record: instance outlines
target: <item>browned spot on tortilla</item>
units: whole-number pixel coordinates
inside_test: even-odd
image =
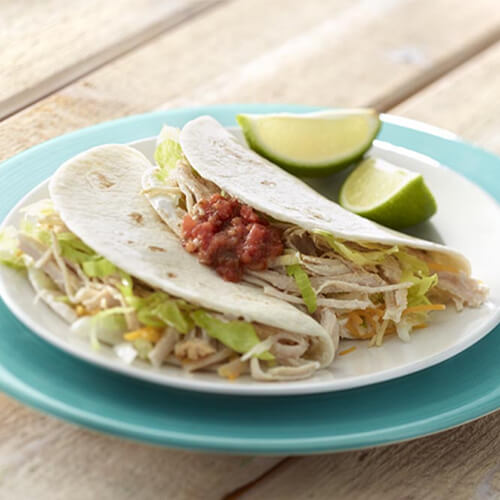
[[[99,185],[103,188],[108,189],[114,185],[115,183],[108,179],[105,175],[100,172],[97,171],[92,173],[92,176],[98,181]]]
[[[275,186],[276,184],[275,182],[266,180],[262,180],[264,181],[259,182],[263,185]]]
[[[137,212],[133,212],[128,214],[137,224],[141,224],[143,220],[143,215]]]
[[[175,273],[169,272],[168,271],[167,276],[170,278],[175,278],[178,276]]]
[[[148,246],[149,250],[156,252],[165,252],[167,251],[163,248],[155,246]]]
[[[128,240],[127,243],[128,244],[130,245],[134,243],[134,241],[130,240]]]

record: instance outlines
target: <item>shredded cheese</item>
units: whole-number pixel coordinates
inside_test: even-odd
[[[161,330],[155,327],[147,326],[124,334],[123,338],[128,341],[133,341],[138,339],[142,339],[147,340],[153,343],[158,342],[161,337]]]
[[[352,352],[356,349],[356,346],[353,346],[349,348],[338,353],[339,357],[340,356],[346,355]]]

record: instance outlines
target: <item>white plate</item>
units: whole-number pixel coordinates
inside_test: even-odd
[[[165,366],[158,371],[140,360],[128,366],[115,357],[112,349],[104,347],[94,352],[87,340],[72,335],[67,325],[43,303],[34,304],[35,294],[25,278],[11,269],[0,266],[0,295],[18,318],[43,339],[76,356],[111,370],[164,385],[200,391],[244,395],[282,395],[315,393],[354,388],[388,380],[418,371],[450,358],[475,343],[495,327],[500,320],[500,267],[497,262],[500,251],[500,209],[495,200],[471,182],[451,170],[425,156],[376,140],[370,154],[423,174],[439,205],[439,210],[430,223],[424,223],[410,232],[414,235],[444,243],[460,250],[470,259],[474,275],[487,283],[491,290],[490,301],[478,309],[467,309],[460,313],[450,309],[433,315],[432,325],[413,334],[410,343],[404,343],[395,337],[387,338],[381,348],[368,348],[366,341],[341,341],[339,352],[356,345],[355,351],[336,359],[330,369],[320,371],[311,379],[294,382],[270,383],[257,382],[246,376],[230,382],[211,373],[188,374],[175,367]],[[2,225],[18,225],[21,208],[48,196],[47,181],[29,193],[8,215]],[[335,194],[346,173],[327,182],[323,179],[309,182],[325,194]],[[155,138],[131,143],[152,160],[155,143]]]

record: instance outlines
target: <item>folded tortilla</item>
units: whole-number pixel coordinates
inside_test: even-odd
[[[286,265],[272,265],[266,271],[247,271],[242,279],[263,289],[265,293],[281,298],[303,309],[305,304],[317,320],[328,310],[339,320],[341,337],[369,338],[379,346],[385,333],[395,331],[404,340],[408,340],[411,329],[426,326],[429,311],[445,308],[447,304],[454,304],[458,310],[466,306],[477,307],[486,299],[487,288],[470,277],[470,263],[460,252],[449,247],[409,236],[387,228],[352,213],[324,197],[300,180],[243,145],[222,125],[209,116],[202,116],[187,123],[180,132],[166,127],[158,139],[160,147],[166,141],[173,145],[177,140],[182,153],[178,161],[148,169],[143,178],[143,188],[153,207],[179,238],[183,239],[183,218],[186,213],[194,220],[198,217],[197,204],[215,193],[223,193],[250,207],[267,218],[282,231],[286,253],[294,253],[310,282],[309,300],[303,295],[304,277],[300,287],[295,285]],[[311,301],[312,290],[316,295],[316,301]]]
[[[281,336],[285,341],[283,346],[293,346],[295,338],[301,347],[300,356],[296,356],[292,364],[282,364],[283,352],[275,353],[271,368],[258,366],[251,372],[259,380],[285,380],[310,376],[317,368],[328,366],[332,361],[334,354],[334,341],[318,322],[292,305],[263,293],[261,289],[242,283],[232,283],[221,280],[213,270],[199,263],[196,257],[185,252],[180,242],[158,216],[141,192],[141,176],[152,166],[143,154],[130,147],[122,145],[106,145],[91,149],[70,160],[60,167],[50,181],[50,196],[56,211],[68,229],[98,254],[143,284],[187,302],[189,306],[198,307],[224,321],[239,320],[255,325],[261,341],[271,338],[279,344]],[[212,340],[209,344],[218,352],[228,347]],[[195,341],[206,338],[206,333],[198,331],[191,335]],[[267,342],[270,353],[275,352],[272,342]],[[225,357],[225,362],[236,354],[246,354],[233,352]],[[184,341],[181,334],[179,342]]]

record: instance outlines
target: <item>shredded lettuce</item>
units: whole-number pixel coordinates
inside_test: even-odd
[[[160,180],[164,180],[168,177],[169,171],[175,168],[177,161],[183,158],[182,149],[179,142],[180,129],[168,126],[164,126],[161,131],[155,151],[154,158],[157,164],[160,168],[159,176]]]
[[[125,299],[133,296],[133,279],[129,274],[119,268],[117,271],[121,279],[121,283],[118,288]]]
[[[325,239],[332,249],[348,260],[360,266],[371,265],[382,262],[387,256],[397,253],[399,250],[397,245],[387,249],[365,252],[360,252],[352,249],[337,239],[332,235],[323,231],[315,231],[315,233],[320,235]]]
[[[254,327],[249,323],[241,321],[234,321],[226,322],[219,319],[200,309],[191,313],[191,317],[197,326],[204,329],[211,337],[215,338],[228,347],[237,352],[243,354],[247,352],[261,342],[255,331]],[[266,352],[260,353],[257,357],[263,360],[271,360],[275,358],[270,352]]]
[[[94,277],[103,278],[113,274],[117,271],[116,266],[107,259],[99,255],[75,235],[69,232],[63,232],[56,235],[61,249],[62,256],[71,262],[77,263],[81,265],[83,270],[88,277]]]
[[[90,260],[83,262],[82,266],[83,270],[87,276],[91,277],[95,277],[102,278],[114,274],[116,271],[116,266],[108,260],[104,258],[99,258],[94,260]]]
[[[288,275],[293,277],[300,291],[305,304],[307,308],[309,313],[314,313],[317,308],[317,303],[316,296],[315,292],[310,283],[307,273],[302,269],[300,265],[295,264],[287,267],[286,269]]]
[[[438,282],[438,278],[437,274],[431,275],[427,263],[421,259],[396,246],[390,248],[385,250],[378,250],[366,252],[359,252],[350,248],[342,242],[335,239],[331,234],[321,231],[315,231],[323,237],[333,249],[345,258],[360,266],[377,264],[382,262],[389,255],[394,255],[399,261],[402,271],[401,282],[410,282],[414,285],[408,289],[408,306],[431,304],[426,295]],[[372,244],[364,243],[357,243],[367,248],[375,248]]]
[[[193,323],[186,309],[190,307],[183,301],[170,298],[169,295],[163,292],[154,292],[147,297],[142,298],[131,295],[126,298],[127,303],[135,309],[138,321],[147,326],[159,327],[172,326],[181,333],[186,333],[193,327]]]
[[[301,263],[298,256],[298,252],[290,250],[285,250],[284,254],[275,258],[272,263],[273,265],[278,266],[290,266]]]
[[[22,253],[19,248],[19,243],[17,237],[17,232],[15,228],[7,225],[4,229],[0,230],[0,263],[15,269],[25,269],[25,265]]]
[[[92,316],[84,316],[80,318],[71,325],[71,330],[76,333],[82,336],[89,336],[92,347],[97,351],[100,347],[100,341],[104,342],[107,344],[114,345],[122,342],[122,337],[127,328],[124,314],[133,311],[130,308],[116,307],[99,312]]]
[[[148,358],[148,354],[150,353],[153,348],[153,346],[152,342],[146,339],[141,338],[137,338],[133,343],[133,345],[137,352],[139,357],[142,359],[146,360]]]
[[[408,289],[408,306],[425,305],[430,304],[429,300],[426,296],[432,287],[436,286],[438,282],[438,278],[437,274],[430,275],[429,267],[425,261],[400,249],[396,255],[400,263],[402,270],[401,282],[409,282],[414,283],[412,287]]]

